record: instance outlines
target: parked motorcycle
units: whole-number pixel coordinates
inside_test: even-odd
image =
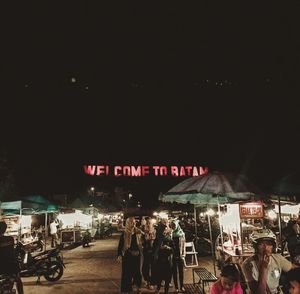
[[[44,241],[42,233],[38,233],[34,240],[32,244],[32,250],[35,251],[40,250],[38,251],[43,251],[44,249],[45,244]]]
[[[0,294],[15,294],[17,290],[13,289],[14,283],[15,282],[14,278],[8,275],[1,274],[0,277]]]
[[[58,281],[62,276],[64,271],[65,265],[64,265],[62,256],[59,249],[53,249],[42,252],[34,255],[29,251],[27,251],[25,246],[20,242],[17,243],[16,250],[21,270],[20,275],[22,277],[28,277],[37,276],[38,278],[37,283],[41,282],[39,277],[44,276],[46,280],[53,282]]]
[[[88,230],[84,232],[82,236],[82,246],[84,247],[88,247],[90,242],[92,241],[91,232],[90,234],[89,230]]]

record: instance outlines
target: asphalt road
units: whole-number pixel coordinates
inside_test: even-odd
[[[68,293],[72,294],[95,293],[120,293],[120,267],[121,265],[116,262],[116,250],[119,236],[116,233],[112,238],[103,240],[98,240],[92,243],[90,247],[84,248],[80,246],[71,250],[62,250],[66,268],[63,277],[58,281],[53,283],[49,282],[42,276],[40,285],[36,285],[37,278],[23,278],[24,290],[25,294],[45,294],[49,293],[64,294]]]

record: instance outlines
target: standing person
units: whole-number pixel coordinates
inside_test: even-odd
[[[150,217],[146,217],[144,226],[142,227],[144,232],[143,239],[143,257],[144,257],[142,269],[143,277],[146,283],[146,285],[148,289],[153,289],[154,280],[153,276],[154,266],[154,259],[153,255],[154,253],[154,241],[156,237],[156,231],[154,227],[152,219]]]
[[[210,294],[243,294],[243,291],[240,282],[240,274],[236,264],[228,264],[223,267],[223,268],[221,272],[220,277],[212,286],[210,290]]]
[[[250,291],[256,294],[282,293],[282,292],[279,286],[279,281],[282,271],[287,272],[295,266],[281,255],[274,253],[276,248],[276,236],[270,229],[261,229],[251,235],[250,237],[252,241],[255,252],[253,256],[249,257],[243,262],[242,267],[243,272]]]
[[[16,283],[18,294],[24,294],[22,281],[20,275],[20,270],[14,248],[14,241],[13,237],[9,236],[4,236],[5,233],[7,228],[7,224],[3,221],[0,221],[0,274],[4,274],[9,275],[13,277]]]
[[[52,248],[57,247],[57,241],[58,237],[57,232],[57,224],[55,220],[56,219],[53,219],[50,224],[50,228],[51,242],[51,246]]]
[[[175,288],[175,292],[179,292],[178,281],[178,277],[179,275],[179,280],[180,292],[185,292],[184,285],[183,287],[184,275],[184,265],[183,258],[184,258],[186,254],[185,249],[185,234],[181,228],[179,222],[179,220],[173,220],[171,224],[171,228],[173,229],[172,234],[172,239],[174,244],[173,265],[173,277]]]
[[[290,221],[286,229],[287,233],[288,233],[286,237],[287,244],[288,250],[290,254],[291,258],[291,261],[294,262],[295,257],[300,254],[300,227],[297,221]]]
[[[168,220],[164,220],[157,226],[157,236],[155,240],[154,248],[155,272],[156,289],[155,294],[159,293],[163,280],[164,282],[164,294],[168,294],[169,292],[170,283],[172,278],[173,254],[174,250],[174,246],[172,238],[172,231],[168,224]]]
[[[135,217],[127,217],[125,225],[125,229],[120,238],[118,247],[117,258],[118,261],[122,260],[121,288],[121,293],[131,293],[133,289],[133,284],[136,284],[138,288],[137,293],[141,293],[141,287],[142,279],[141,268],[143,256],[142,253],[142,231],[136,227]]]

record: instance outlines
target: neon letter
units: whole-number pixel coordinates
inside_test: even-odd
[[[123,166],[123,175],[126,176],[130,176],[131,174],[130,169],[131,171],[130,166]]]
[[[199,176],[198,172],[197,167],[193,167],[193,176]]]
[[[200,165],[200,175],[205,174],[209,173],[208,172],[208,167],[202,168]]]
[[[171,166],[171,175],[174,176],[178,176],[178,170],[177,166]]]
[[[92,175],[96,174],[95,173],[96,166],[84,166],[84,170],[86,174]]]
[[[154,166],[152,167],[154,171],[154,175],[157,176],[159,175],[159,168],[161,167],[157,166]]]
[[[104,166],[97,166],[97,176],[102,174],[106,174],[106,167]]]
[[[187,172],[187,176],[191,176],[191,174],[192,166],[185,166],[185,168]]]
[[[136,169],[135,166],[131,166],[131,176],[141,176],[141,168],[139,165]]]
[[[122,175],[118,172],[122,169],[121,166],[115,166],[114,169],[114,175],[116,176],[120,176]]]
[[[167,167],[165,166],[161,166],[160,169],[160,175],[166,176],[168,172],[167,169]]]
[[[144,175],[149,174],[149,166],[142,166],[142,176],[146,176]]]

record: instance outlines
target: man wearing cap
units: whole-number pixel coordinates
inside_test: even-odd
[[[251,235],[251,239],[255,250],[255,254],[244,261],[242,265],[242,268],[250,293],[265,294],[272,294],[283,293],[279,285],[279,281],[282,271],[287,272],[295,266],[281,255],[275,253],[276,247],[276,236],[270,229],[261,229]]]

